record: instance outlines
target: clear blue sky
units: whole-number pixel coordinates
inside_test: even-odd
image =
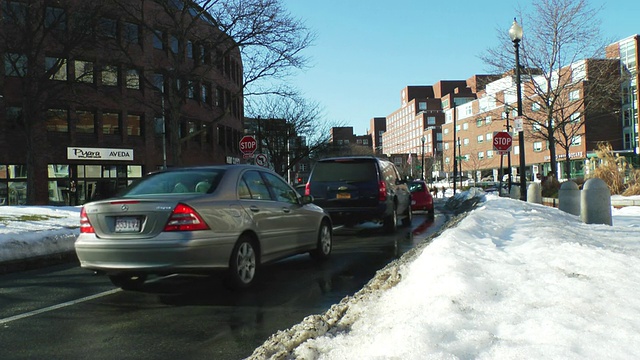
[[[514,1],[496,0],[484,1],[376,0],[282,0],[283,6],[295,17],[302,19],[317,35],[315,45],[304,52],[310,59],[310,68],[292,78],[290,82],[303,92],[304,97],[320,104],[327,120],[340,122],[353,127],[357,135],[365,135],[371,118],[387,116],[400,107],[400,90],[409,85],[430,85],[440,80],[458,79],[463,81],[475,74],[486,74],[489,68],[477,57],[485,50],[498,44],[498,30],[503,29],[506,37],[518,4],[528,8],[531,1]],[[600,14],[603,35],[606,39],[619,40],[640,32],[640,0],[590,0],[591,7],[604,7]]]

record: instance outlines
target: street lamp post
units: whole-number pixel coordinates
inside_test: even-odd
[[[457,128],[456,119],[456,110],[455,101],[454,101],[452,109],[453,123],[453,190],[454,196],[456,193],[456,188],[457,168],[457,164],[456,143],[457,131],[456,126]]]
[[[517,108],[518,116],[522,121],[522,106],[521,83],[519,52],[519,45],[523,35],[523,30],[514,17],[514,21],[509,31],[509,35],[514,45],[515,53],[515,61],[516,65],[515,69],[517,100]],[[519,132],[519,141],[520,163],[520,198],[522,201],[526,201],[526,188],[525,157],[524,136],[523,125]]]
[[[425,147],[425,143],[426,139],[424,135],[423,135],[421,139],[422,147],[422,151],[421,170],[421,180],[424,180],[424,165]]]

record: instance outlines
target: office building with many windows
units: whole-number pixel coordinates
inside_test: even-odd
[[[156,2],[134,1],[122,2],[127,8],[118,7],[117,3],[71,0],[53,2],[14,0],[0,3],[0,55],[3,60],[0,75],[0,204],[79,204],[113,195],[119,189],[148,172],[168,166],[231,163],[239,159],[238,142],[243,132],[242,64],[239,51],[231,39],[220,31],[204,12],[185,7],[187,2],[170,2],[165,7]]]

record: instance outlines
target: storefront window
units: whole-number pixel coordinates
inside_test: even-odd
[[[7,184],[5,183],[1,183],[0,181],[0,206],[3,205],[7,205],[8,203],[8,193]]]
[[[65,164],[49,164],[48,167],[48,177],[51,178],[68,178],[69,176],[69,165]]]
[[[8,174],[8,178],[13,179],[26,179],[27,177],[26,165],[9,165],[7,166]]]
[[[142,166],[136,165],[131,165],[127,166],[127,176],[130,178],[141,178],[142,176]]]
[[[27,189],[26,182],[8,182],[8,205],[25,205],[26,201]]]

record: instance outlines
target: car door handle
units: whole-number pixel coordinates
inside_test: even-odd
[[[250,206],[249,209],[253,212],[259,212],[260,210],[257,206],[253,205],[255,206]]]
[[[289,213],[292,211],[288,208],[284,207],[283,209],[282,207],[283,212],[288,213]]]

